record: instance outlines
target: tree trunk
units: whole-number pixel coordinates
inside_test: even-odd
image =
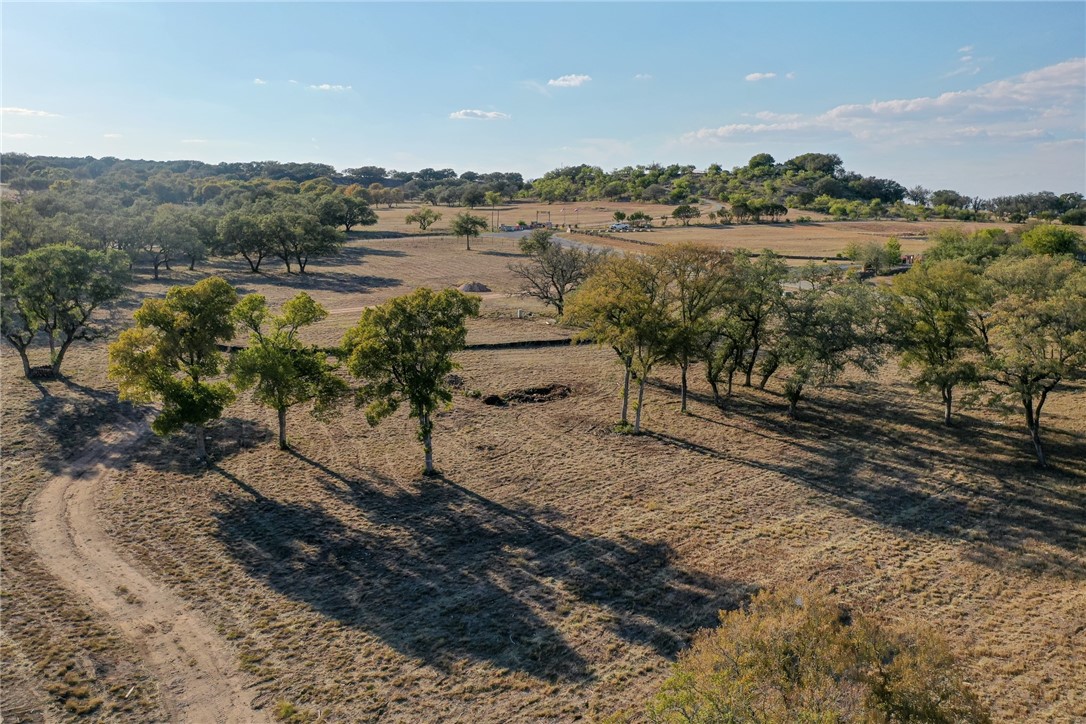
[[[687,381],[688,363],[684,363],[680,365],[681,369],[681,403],[680,412],[684,414],[687,412],[688,382]]]
[[[280,451],[289,449],[286,433],[286,425],[287,407],[282,407],[277,410],[278,420],[278,443]]]
[[[729,398],[733,393],[733,381],[736,368],[733,366],[728,369],[727,383],[726,394]]]
[[[942,389],[942,397],[944,404],[944,426],[952,426],[952,410],[953,392],[951,386],[944,386]]]
[[[470,235],[466,235],[465,237],[466,241],[466,250],[469,251],[471,250],[470,241]]]
[[[710,385],[712,391],[714,404],[718,406],[721,404],[721,399],[717,380],[714,377],[710,376],[706,379]]]
[[[158,281],[159,277],[159,268],[161,264],[161,261],[155,260],[153,263],[153,279]]]
[[[434,473],[432,442],[432,425],[428,415],[421,415],[419,419],[421,436],[424,452],[424,474],[431,477]]]
[[[646,376],[642,374],[639,378],[638,398],[635,409],[635,420],[633,428],[634,434],[640,434],[641,415],[642,411]]]
[[[51,369],[54,376],[59,376],[61,366],[67,350],[73,340],[73,339],[69,337],[61,344],[59,351],[52,357]]]
[[[29,379],[31,375],[31,368],[25,347],[16,347],[22,363],[24,377]]]
[[[200,425],[195,428],[196,444],[196,452],[197,460],[201,462],[205,461],[207,459],[206,446],[206,428]]]
[[[628,425],[629,387],[630,389],[631,368],[631,364],[628,360],[624,360],[624,376],[622,400],[621,425],[625,426]]]
[[[1040,400],[1034,409],[1032,395],[1023,395],[1022,400],[1026,415],[1027,425],[1034,448],[1037,461],[1040,467],[1047,467],[1047,463],[1040,435],[1040,412],[1047,395],[1047,391],[1042,391]]]
[[[796,419],[797,413],[797,407],[799,399],[799,395],[797,395],[788,397],[788,416],[792,419]]]
[[[764,390],[768,381],[777,370],[779,366],[779,357],[774,353],[771,358],[765,366],[762,375],[758,388],[760,390]]]
[[[195,269],[196,258],[194,257],[190,257],[190,262],[189,267],[188,267],[190,271],[194,271]]]

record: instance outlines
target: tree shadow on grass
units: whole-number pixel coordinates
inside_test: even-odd
[[[776,459],[754,459],[729,453],[724,437],[688,439],[651,431],[645,435],[665,445],[693,453],[766,470],[830,496],[834,505],[858,517],[901,530],[966,542],[966,556],[992,567],[1020,567],[1031,571],[1086,579],[1086,488],[1080,461],[1086,460],[1086,441],[1080,436],[1047,433],[1054,464],[1050,469],[1038,469],[1028,455],[1029,437],[959,413],[955,427],[945,427],[937,416],[926,417],[910,406],[895,403],[895,389],[874,392],[862,385],[859,394],[839,394],[833,400],[815,394],[801,403],[799,420],[785,420],[776,406],[745,405],[741,418],[728,408],[714,415],[716,424],[750,435],[752,423],[764,435],[786,444],[791,452]],[[1043,557],[1028,552],[1033,541],[1050,545]]]
[[[682,570],[674,565],[670,547],[622,536],[615,539],[578,535],[489,499],[445,477],[404,487],[371,473],[347,476],[295,451],[294,457],[312,467],[320,483],[352,513],[339,518],[317,503],[289,504],[265,498],[223,497],[217,536],[250,572],[276,590],[344,624],[370,632],[400,652],[446,670],[465,657],[550,680],[587,680],[593,676],[584,657],[568,644],[562,629],[576,630],[581,624],[559,622],[576,608],[586,609],[622,639],[673,657],[698,629],[716,624],[719,609],[735,609],[753,592],[749,586]]]
[[[270,274],[261,273],[251,278],[259,278],[261,286],[277,286],[299,291],[326,291],[351,294],[350,293],[366,294],[376,289],[394,288],[403,284],[403,280],[389,277],[363,275],[349,272],[330,271],[318,267],[309,269],[303,274],[297,272],[289,274],[284,273]],[[255,290],[246,290],[246,279],[242,278],[236,285],[239,294],[245,294]]]
[[[208,462],[200,462],[195,457],[195,437],[193,431],[186,428],[163,439],[152,435],[139,454],[139,461],[159,471],[195,475],[218,463],[240,453],[265,444],[273,444],[274,434],[270,427],[261,422],[239,417],[223,417],[209,425],[206,434]]]
[[[122,421],[142,418],[146,413],[140,408],[119,400],[116,392],[87,387],[63,375],[47,382],[35,382],[43,397],[35,402],[32,422],[55,446],[55,453],[42,456],[42,466],[53,474],[65,474],[82,465],[79,459],[88,449],[91,443]],[[111,467],[119,462],[107,454],[99,458],[99,462]]]

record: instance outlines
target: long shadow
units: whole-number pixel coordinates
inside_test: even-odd
[[[715,624],[719,610],[737,608],[754,590],[748,586],[682,570],[674,565],[670,547],[623,536],[616,539],[578,535],[525,511],[511,509],[446,478],[403,487],[373,474],[347,476],[295,451],[296,459],[311,466],[330,495],[361,516],[353,525],[315,503],[288,504],[273,500],[224,496],[218,535],[249,572],[275,589],[344,624],[370,632],[400,652],[445,670],[466,657],[547,679],[586,680],[593,676],[584,658],[568,644],[552,622],[571,612],[576,601],[608,612],[603,618],[618,637],[672,657],[698,629]]]
[[[43,456],[42,466],[54,474],[70,472],[79,456],[87,450],[89,443],[123,419],[137,418],[144,414],[139,408],[119,400],[115,391],[100,390],[82,385],[63,375],[48,382],[39,382],[35,385],[44,396],[34,403],[33,420],[35,425],[55,446],[55,453]],[[113,465],[120,462],[107,455],[101,462],[107,465]],[[62,387],[54,392],[49,389],[53,386]]]
[[[887,405],[866,395],[847,395],[828,402],[822,398],[806,400],[803,419],[790,424],[782,438],[796,454],[768,460],[742,459],[743,464],[775,473],[830,496],[835,505],[855,516],[911,532],[967,542],[967,556],[996,567],[1016,566],[1086,579],[1086,492],[1081,471],[1071,466],[1037,469],[1027,455],[1028,439],[961,415],[956,427],[945,428],[937,418],[928,418],[903,405]],[[740,460],[721,447],[650,431],[645,436],[684,451],[732,462]],[[1086,460],[1086,439],[1060,439],[1049,446],[1055,459]],[[1054,546],[1041,561],[1021,556],[1032,539]],[[928,472],[934,468],[961,474],[934,478]],[[996,452],[1012,461],[993,464],[991,454]],[[911,431],[907,437],[890,431],[903,427]],[[881,416],[894,418],[891,426]]]
[[[273,432],[268,426],[261,422],[239,417],[223,417],[208,426],[206,437],[206,445],[210,465],[214,467],[217,463],[247,450],[266,444],[272,444]],[[195,459],[195,438],[192,432],[186,429],[165,438],[152,437],[140,452],[139,461],[157,470],[196,475],[205,470],[207,466]]]
[[[403,283],[401,279],[386,277],[362,275],[356,273],[331,271],[316,266],[304,274],[296,273],[268,274],[260,273],[259,279],[262,285],[270,285],[299,290],[315,290],[345,293],[367,293],[375,289],[389,288],[399,286]],[[245,279],[240,279],[238,286],[239,293],[245,293]]]

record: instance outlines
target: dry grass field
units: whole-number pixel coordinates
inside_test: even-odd
[[[863,220],[837,221],[824,214],[791,209],[787,218],[793,223],[711,224],[706,216],[716,205],[701,203],[702,217],[686,228],[669,217],[674,206],[625,202],[586,202],[559,204],[513,202],[497,206],[493,213],[494,220],[503,223],[549,221],[561,228],[577,225],[581,229],[604,229],[613,222],[613,212],[620,211],[629,214],[640,210],[653,216],[655,228],[650,232],[617,232],[603,238],[591,239],[592,243],[628,251],[643,252],[647,249],[662,244],[692,242],[732,249],[745,248],[751,250],[770,249],[782,255],[821,258],[832,258],[844,251],[850,242],[866,243],[872,241],[883,243],[891,236],[897,236],[905,254],[922,254],[927,247],[930,235],[939,229],[958,228],[971,232],[984,228],[1012,228],[1010,224],[940,220],[918,221]],[[405,223],[405,217],[420,207],[401,205],[394,208],[379,210],[379,224],[361,230],[365,236],[392,234],[419,235],[418,225]],[[433,233],[446,233],[455,215],[467,209],[436,206],[442,217],[429,231]],[[479,207],[469,212],[490,220],[493,212],[489,207]],[[794,223],[799,216],[811,217],[811,223]],[[660,216],[669,216],[666,225],[661,226]]]
[[[211,434],[209,467],[190,463],[190,438],[150,439],[112,466],[96,496],[99,521],[123,557],[202,613],[251,682],[252,701],[266,711],[323,721],[594,721],[614,715],[637,715],[693,633],[764,586],[809,580],[885,620],[922,622],[942,630],[965,660],[970,680],[998,721],[1076,721],[1086,717],[1086,384],[1060,388],[1044,409],[1051,470],[1032,466],[1029,440],[1018,418],[966,409],[957,428],[943,429],[937,402],[917,396],[893,364],[875,379],[855,378],[812,393],[793,422],[773,381],[766,392],[739,388],[722,410],[710,404],[705,384],[695,383],[690,415],[679,415],[675,375],[665,368],[650,381],[642,437],[616,434],[621,372],[610,350],[582,347],[461,352],[463,388],[437,420],[434,441],[439,480],[418,477],[423,455],[403,412],[372,429],[352,407],[328,423],[293,410],[289,430],[295,451],[275,449],[273,414],[242,397]],[[161,720],[170,689],[143,665],[139,651],[43,570],[25,536],[36,491],[53,476],[69,473],[84,446],[114,423],[141,412],[119,403],[105,373],[105,344],[72,347],[67,379],[34,385],[18,377],[17,359],[5,350],[3,361],[4,662],[3,721],[54,720],[74,716],[64,703],[99,700],[93,714],[107,720]],[[315,263],[306,277],[244,273],[243,264],[219,263],[138,286],[138,296],[161,294],[171,283],[190,283],[212,271],[278,304],[303,288],[334,312],[311,336],[333,344],[363,308],[422,285],[487,284],[482,317],[470,324],[469,343],[567,337],[520,297],[506,265],[516,257],[515,239],[483,237],[466,253],[461,241],[436,236],[353,241],[339,260]],[[571,387],[570,396],[543,403],[490,407],[469,393],[503,393],[555,383]],[[517,320],[517,308],[537,313]]]

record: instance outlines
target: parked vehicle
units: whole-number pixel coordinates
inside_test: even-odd
[[[626,223],[612,223],[609,228],[610,231],[619,232],[623,232],[630,231],[630,225]]]

